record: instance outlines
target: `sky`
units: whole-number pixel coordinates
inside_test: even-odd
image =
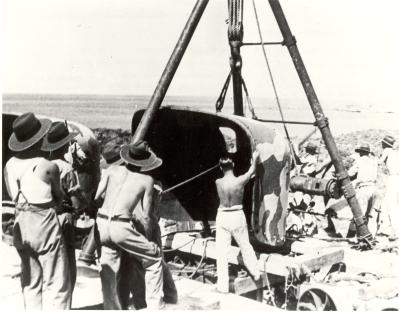
[[[122,94],[141,95],[152,94],[190,12],[195,4],[195,0],[4,0],[3,5],[3,46],[2,93]],[[400,25],[398,14],[400,7],[399,0],[281,0],[281,4],[293,33],[296,37],[299,49],[320,100],[341,103],[345,102],[370,103],[382,105],[393,105],[399,103],[400,47],[398,42]],[[172,83],[167,95],[217,96],[229,71],[229,51],[226,20],[228,16],[227,0],[210,0],[208,5]],[[288,99],[304,98],[304,93],[286,48],[281,46],[266,48],[280,97]],[[271,86],[260,47],[242,47],[243,75],[251,95],[257,97],[273,97]],[[255,0],[260,18],[264,41],[281,41],[281,36],[266,0]],[[251,0],[245,0],[244,23],[244,41],[258,41],[258,37]]]

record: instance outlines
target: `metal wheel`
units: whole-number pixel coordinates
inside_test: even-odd
[[[309,289],[304,292],[299,299],[297,306],[297,310],[306,311],[338,311],[331,297],[324,291],[320,289],[314,288],[313,289]]]

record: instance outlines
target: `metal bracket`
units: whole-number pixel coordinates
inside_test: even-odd
[[[347,178],[348,178],[348,175],[346,171],[342,171],[344,172],[339,173],[338,172],[336,176],[338,181],[341,182]]]
[[[282,45],[284,45],[289,48],[290,47],[297,44],[297,40],[296,40],[295,36],[290,36],[292,37],[285,38],[282,43]]]
[[[354,188],[349,184],[345,185],[342,185],[341,188],[343,192],[345,198],[348,199],[356,196],[356,193]]]
[[[329,126],[329,123],[328,118],[324,117],[325,118],[317,119],[314,124],[314,125],[318,127],[318,128],[322,130],[324,128]]]
[[[365,216],[361,216],[357,218],[354,218],[354,220],[357,226],[357,221],[360,220],[364,223],[366,222]]]

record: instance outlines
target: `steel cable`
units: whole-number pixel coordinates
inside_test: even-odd
[[[252,0],[253,8],[255,16],[258,32],[260,38],[261,46],[266,64],[273,89],[275,97],[280,114],[282,120],[285,133],[289,142],[290,148],[293,158],[295,158],[295,153],[293,145],[287,128],[286,125],[283,113],[278,94],[274,79],[272,72],[267,55],[265,48],[258,16],[255,0]],[[297,173],[297,168],[295,165],[295,169]]]

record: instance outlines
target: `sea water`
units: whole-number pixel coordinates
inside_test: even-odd
[[[79,122],[91,128],[130,129],[131,119],[135,111],[146,107],[150,100],[150,96],[143,95],[88,95],[32,94],[3,94],[3,112],[25,112],[29,111],[42,115],[56,117]],[[342,103],[335,105],[330,104],[326,106],[322,103],[325,115],[329,118],[330,127],[334,135],[358,130],[377,129],[398,130],[398,116],[393,112],[379,111],[379,106],[346,105]],[[211,112],[215,112],[216,97],[184,96],[167,96],[162,103],[163,106],[172,105],[183,106]],[[288,121],[303,121],[314,122],[314,117],[307,101],[292,99],[281,101],[284,119]],[[258,118],[266,119],[281,120],[280,114],[274,99],[267,99],[258,98],[252,99],[255,112]],[[309,132],[313,126],[309,125],[288,125],[289,135],[299,137]],[[233,112],[232,98],[227,96],[226,104],[222,112],[228,114]],[[282,125],[270,122],[269,127],[283,131]],[[245,105],[246,116],[251,117],[249,106]]]

